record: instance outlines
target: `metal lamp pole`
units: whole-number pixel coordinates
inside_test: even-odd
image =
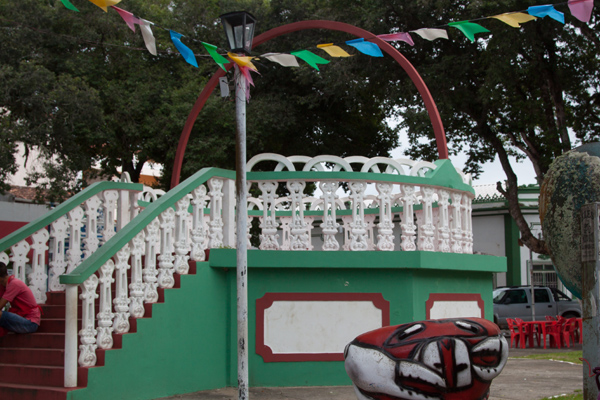
[[[248,308],[247,285],[247,215],[246,174],[246,97],[247,83],[244,74],[240,72],[240,67],[235,66],[236,124],[236,249],[237,273],[236,277],[237,285],[237,339],[238,361],[238,400],[245,400],[249,398],[248,371]],[[232,12],[221,16],[222,23],[232,52],[250,54],[256,21],[252,15],[246,12]]]

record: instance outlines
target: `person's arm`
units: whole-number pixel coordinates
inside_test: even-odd
[[[6,299],[2,298],[0,298],[0,311],[2,311],[8,302]]]

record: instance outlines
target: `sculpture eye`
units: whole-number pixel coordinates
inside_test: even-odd
[[[395,332],[387,341],[385,345],[388,346],[392,346],[397,345],[415,335],[425,330],[425,325],[417,323],[417,324],[407,326]]]
[[[476,334],[478,333],[482,333],[482,331],[481,327],[477,325],[467,321],[462,321],[458,320],[460,321],[455,321],[455,325],[459,328]]]

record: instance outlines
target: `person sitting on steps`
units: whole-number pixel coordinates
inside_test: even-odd
[[[38,330],[41,319],[41,309],[38,305],[31,290],[25,283],[18,279],[13,275],[9,276],[7,270],[6,264],[0,262],[0,337],[6,335],[9,331],[17,333],[32,333]],[[8,311],[3,311],[7,303],[10,303],[11,307]]]

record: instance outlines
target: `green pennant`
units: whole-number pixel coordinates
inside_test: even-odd
[[[491,32],[479,24],[466,21],[460,21],[458,22],[452,22],[448,23],[448,25],[455,28],[460,30],[472,43],[475,39],[474,36],[475,34],[480,33]]]
[[[318,64],[326,64],[331,62],[307,50],[299,50],[301,51],[291,52],[291,54],[303,60],[309,64],[309,65],[319,71]]]
[[[224,71],[228,71],[227,70],[224,66],[224,64],[227,64],[231,62],[217,52],[217,46],[203,42],[201,42],[213,59]]]
[[[68,1],[70,0],[61,0],[62,4],[68,9],[74,11],[79,12],[79,11],[73,4]]]

